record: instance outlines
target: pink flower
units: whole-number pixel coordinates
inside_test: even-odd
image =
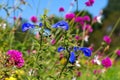
[[[106,35],[106,36],[103,37],[103,40],[108,44],[112,43],[111,42],[111,38],[110,37]]]
[[[24,66],[24,59],[22,57],[22,53],[17,50],[8,50],[7,55],[9,56],[8,60],[13,63],[13,64],[19,68],[22,68],[20,67]]]
[[[37,23],[37,21],[38,21],[36,16],[32,16],[30,19],[33,23]]]
[[[90,21],[90,17],[87,15],[83,17],[83,20],[86,21]]]
[[[120,50],[117,50],[116,53],[119,57],[120,55]]]
[[[71,19],[75,18],[75,14],[73,13],[69,13],[65,15],[65,19],[69,20],[73,20]]]
[[[90,0],[86,2],[85,1],[86,6],[92,6],[94,2],[94,0]]]
[[[102,65],[106,68],[108,68],[112,66],[112,62],[109,57],[106,57],[106,58],[102,60]]]
[[[64,8],[62,7],[60,7],[59,10],[59,12],[64,12]]]
[[[75,38],[77,41],[81,39],[81,37],[77,35],[76,34]]]
[[[75,18],[75,22],[82,22],[83,20],[83,18],[79,16]]]
[[[88,25],[83,26],[83,31],[84,29],[90,31],[88,32],[93,32],[93,27],[92,29],[91,25],[87,24]]]
[[[56,42],[56,40],[54,39],[53,40],[52,38],[51,43],[53,46]]]

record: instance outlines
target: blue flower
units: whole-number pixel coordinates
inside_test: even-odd
[[[65,21],[60,21],[55,24],[51,26],[54,28],[61,28],[65,30],[68,30],[69,28],[69,26],[67,22]]]
[[[72,52],[70,53],[69,62],[73,64],[74,62],[75,64],[76,57],[74,52]]]
[[[39,27],[42,27],[44,25],[41,23],[39,23]]]
[[[84,54],[85,56],[90,57],[92,52],[89,48],[83,47],[78,49],[81,50]]]
[[[24,23],[22,26],[22,31],[24,32],[32,28],[34,28],[34,25],[33,25],[29,23]]]
[[[57,51],[60,52],[64,50],[65,50],[65,48],[60,46]]]
[[[79,49],[80,48],[76,46],[74,47],[73,48],[74,52],[77,52]]]

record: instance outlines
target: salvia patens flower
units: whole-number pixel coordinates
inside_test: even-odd
[[[51,26],[54,28],[61,28],[65,30],[68,30],[69,28],[69,26],[67,22],[65,21],[60,21],[55,24]]]
[[[39,27],[42,27],[43,25],[41,21],[39,24]]]
[[[106,68],[108,68],[112,66],[112,62],[109,57],[107,57],[102,60],[102,65]]]
[[[83,47],[78,49],[81,50],[84,54],[85,56],[90,57],[92,52],[89,48]]]
[[[73,20],[71,19],[75,18],[75,14],[73,13],[68,13],[65,15],[65,19],[69,20]]]
[[[59,47],[58,47],[57,51],[60,52],[65,50],[65,48],[61,46]]]
[[[73,64],[74,64],[76,59],[75,53],[73,52],[70,53],[69,62]]]
[[[103,40],[108,44],[112,43],[111,42],[111,38],[110,37],[106,35],[106,36],[103,37]]]
[[[79,50],[79,47],[75,46],[74,48],[73,46],[73,51],[76,52]]]
[[[34,28],[34,25],[33,25],[29,23],[23,23],[22,26],[22,31],[24,32],[32,28]]]
[[[94,0],[87,0],[89,1],[85,2],[86,6],[92,6],[94,2]]]
[[[36,23],[38,22],[37,17],[35,16],[33,16],[30,18],[31,22]]]
[[[120,50],[117,50],[116,53],[119,57],[120,55]]]
[[[20,51],[16,50],[8,50],[7,53],[8,57],[9,56],[8,60],[13,63],[13,64],[19,68],[23,67],[24,65],[24,60],[22,56],[22,53]]]
[[[59,10],[59,12],[64,12],[64,8],[62,7],[60,7]]]

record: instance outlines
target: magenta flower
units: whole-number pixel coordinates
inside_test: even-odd
[[[33,23],[37,23],[38,21],[37,17],[36,16],[32,16],[30,19]]]
[[[51,43],[53,46],[56,42],[56,40],[54,39],[53,40],[52,38]]]
[[[111,38],[110,37],[106,35],[106,36],[103,37],[103,40],[108,44],[112,43],[111,42]]]
[[[85,30],[83,29],[88,30],[88,32],[93,32],[93,27],[92,29],[91,25],[88,24],[82,27],[84,28],[81,29]]]
[[[87,0],[89,1],[85,2],[86,6],[92,6],[94,2],[94,0]]]
[[[69,13],[65,15],[65,19],[69,20],[73,20],[71,19],[75,18],[75,14],[73,13]]]
[[[79,23],[83,21],[83,18],[79,16],[75,18],[75,22],[78,22]]]
[[[22,53],[17,50],[8,50],[7,55],[9,56],[8,60],[13,63],[13,64],[19,68],[23,67],[24,65],[24,59],[22,57]]]
[[[120,55],[120,50],[117,50],[116,53],[119,57]]]
[[[90,17],[87,15],[83,17],[84,22],[85,21],[89,21],[88,22],[90,21]]]
[[[60,7],[59,10],[59,12],[64,12],[64,8],[62,7]]]
[[[106,58],[102,60],[102,65],[106,68],[108,68],[112,66],[112,62],[109,57],[106,57]]]

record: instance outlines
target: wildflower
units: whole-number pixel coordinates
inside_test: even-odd
[[[52,38],[51,43],[53,46],[56,42],[56,40],[54,39],[53,40]]]
[[[101,63],[99,59],[98,60],[99,57],[98,56],[94,56],[94,58],[93,62],[99,65],[101,65]]]
[[[97,22],[101,24],[102,22],[102,15],[100,15],[95,17],[94,16],[93,22]]]
[[[107,68],[111,67],[112,65],[112,63],[109,57],[106,57],[106,58],[102,60],[102,65]]]
[[[61,64],[65,64],[67,61],[67,59],[66,58],[62,58],[60,61]]]
[[[90,17],[87,15],[83,17],[84,22],[85,21],[89,21],[88,22],[90,21]]]
[[[42,27],[44,25],[41,23],[39,23],[39,27]]]
[[[81,67],[81,64],[80,66],[79,61],[76,61],[75,65],[78,67]]]
[[[64,8],[62,7],[60,7],[59,10],[59,12],[64,12]]]
[[[22,26],[22,31],[24,32],[32,28],[34,28],[34,25],[33,25],[29,23],[24,23]]]
[[[120,55],[120,50],[117,50],[116,53],[119,57]]]
[[[61,28],[65,30],[68,30],[69,28],[69,26],[67,22],[65,21],[60,21],[58,22],[51,27],[56,28]]]
[[[85,2],[86,6],[88,6],[88,7],[93,5],[94,1],[95,0],[87,0],[89,1]]]
[[[74,64],[76,59],[75,53],[73,52],[71,52],[70,55],[69,59],[70,63]]]
[[[111,38],[110,37],[106,35],[106,36],[103,37],[103,40],[108,44],[112,43],[111,42]]]
[[[73,20],[71,19],[75,18],[75,14],[73,13],[69,13],[65,15],[65,19],[69,20]]]
[[[23,67],[24,65],[24,59],[22,57],[22,53],[17,50],[8,50],[7,55],[9,56],[8,60],[13,63],[13,64],[19,68]]]
[[[65,50],[65,48],[61,46],[60,46],[57,51],[60,52]]]
[[[92,52],[91,51],[89,48],[83,47],[78,49],[81,50],[84,54],[85,56],[90,57]]]
[[[17,80],[17,78],[11,77],[7,78],[4,79],[6,80]]]
[[[89,32],[93,32],[93,27],[92,29],[91,25],[87,24],[81,28],[84,30],[87,30]]]
[[[64,54],[62,53],[60,53],[60,58],[61,60],[64,56]]]
[[[77,52],[79,49],[80,48],[76,46],[74,47],[73,48],[74,52]]]
[[[81,72],[78,71],[77,73],[77,77],[80,77],[81,76]]]
[[[84,41],[87,42],[88,42],[88,40],[89,36],[87,34],[84,38]]]
[[[37,23],[37,21],[38,21],[36,16],[32,16],[30,19],[33,23]]]
[[[81,37],[77,35],[76,34],[75,38],[77,41],[81,39]]]

